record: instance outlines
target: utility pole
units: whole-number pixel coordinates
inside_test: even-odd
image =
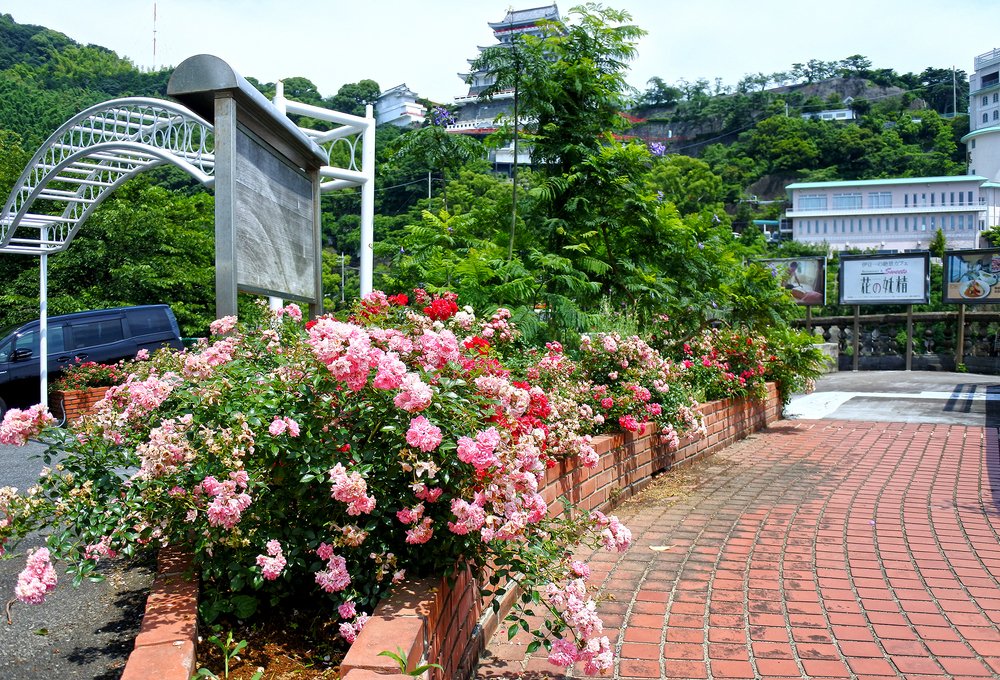
[[[956,72],[956,68],[957,67],[953,66],[953,112],[956,117],[957,115],[957,95]]]

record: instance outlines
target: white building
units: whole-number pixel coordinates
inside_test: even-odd
[[[975,57],[975,71],[970,76],[970,101],[969,106],[970,132],[961,139],[966,144],[969,172],[987,177],[990,182],[1000,182],[1000,50],[995,49]]]
[[[785,214],[793,240],[815,244],[827,243],[833,252],[850,248],[886,250],[926,249],[936,230],[942,228],[950,249],[980,248],[979,233],[997,222],[988,220],[988,207],[995,205],[997,186],[977,174],[941,177],[801,183],[788,184],[786,191],[790,207]]]
[[[415,101],[418,95],[407,87],[405,83],[385,91],[380,94],[376,104],[376,124],[381,125],[387,123],[402,127],[407,127],[414,123],[420,124],[424,122],[427,108]]]

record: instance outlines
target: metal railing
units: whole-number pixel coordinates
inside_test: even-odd
[[[912,314],[913,332],[913,357],[920,360],[914,367],[929,363],[946,370],[954,370],[957,364],[984,366],[979,372],[994,372],[994,367],[1000,368],[1000,312],[925,312]],[[903,368],[906,362],[906,345],[907,313],[863,315],[858,317],[858,358],[877,358],[878,362],[866,362],[882,368]],[[812,333],[828,343],[837,343],[841,356],[853,354],[855,345],[854,329],[856,317],[849,315],[795,320],[792,325],[804,328],[808,324]]]

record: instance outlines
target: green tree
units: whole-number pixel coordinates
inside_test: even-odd
[[[931,239],[928,248],[933,257],[943,257],[944,252],[947,248],[947,244],[946,237],[942,229],[938,228]]]
[[[487,49],[471,64],[472,72],[485,72],[487,77],[491,82],[478,96],[479,101],[492,101],[496,94],[513,89],[513,126],[510,133],[513,139],[512,190],[509,246],[508,248],[508,260],[512,259],[517,218],[517,198],[520,130],[520,113],[519,108],[522,79],[543,77],[548,66],[541,44],[537,41],[526,45],[522,36],[514,35],[509,43],[493,46]],[[507,137],[506,130],[501,128],[501,140]]]

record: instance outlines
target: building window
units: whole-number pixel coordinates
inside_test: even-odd
[[[973,192],[969,190],[968,195],[968,204],[971,205],[973,204]]]
[[[935,216],[931,216],[930,221],[931,232],[936,230],[935,220]]]
[[[959,191],[958,194],[959,202],[959,206],[964,205],[964,192]]]
[[[971,148],[974,149],[976,148],[976,140],[974,137],[971,141]]]
[[[868,208],[888,208],[892,206],[892,197],[891,192],[870,192],[868,195]]]
[[[955,193],[953,192],[951,192],[950,197],[950,202],[953,207],[955,203]]]
[[[955,217],[956,216],[952,215],[950,221],[950,229],[954,231],[956,227],[955,222]]]
[[[854,219],[851,219],[850,222],[850,233],[854,233],[854,228],[855,226],[854,221],[855,223]]]
[[[823,223],[823,232],[824,234],[828,233],[827,228],[828,230],[828,224],[827,220],[824,220]]]
[[[945,205],[946,201],[946,194],[943,192],[942,191],[941,198],[941,203],[942,207]]]
[[[985,229],[985,222],[984,220],[980,220],[979,223],[979,230],[981,231]]]
[[[904,231],[908,232],[909,230],[909,218],[907,217],[905,218],[904,219]]]
[[[847,193],[843,194],[833,194],[833,209],[859,209],[863,207],[862,202],[862,195],[859,193]]]
[[[988,123],[988,115],[987,113],[983,113],[983,118],[982,122],[984,123]]]
[[[927,203],[927,197],[926,193],[922,193],[924,194],[921,194],[921,205],[926,207]]]
[[[904,207],[909,207],[909,194],[904,194]]]
[[[873,232],[873,219],[869,217],[868,222],[868,232],[871,233]]]
[[[964,230],[965,228],[964,219],[964,215],[959,215],[958,218],[958,229],[960,230]]]
[[[921,231],[926,231],[927,227],[926,222],[926,216],[922,216],[921,219]]]
[[[983,96],[982,101],[982,105],[984,106],[988,105],[988,98],[987,96]]]
[[[824,210],[827,206],[827,196],[825,195],[803,195],[799,196],[799,210]]]
[[[1000,93],[994,93],[993,96],[993,102],[996,103],[999,101],[1000,101]]]
[[[1000,118],[1000,111],[996,110],[994,110],[992,116],[993,120],[998,120],[996,119]]]
[[[876,219],[877,227],[877,232],[881,233],[882,229],[882,222],[881,218]]]
[[[798,232],[800,236],[803,235],[803,226],[801,221],[799,221],[798,224]]]
[[[898,218],[894,218],[894,231],[897,232],[899,231],[898,226]]]

